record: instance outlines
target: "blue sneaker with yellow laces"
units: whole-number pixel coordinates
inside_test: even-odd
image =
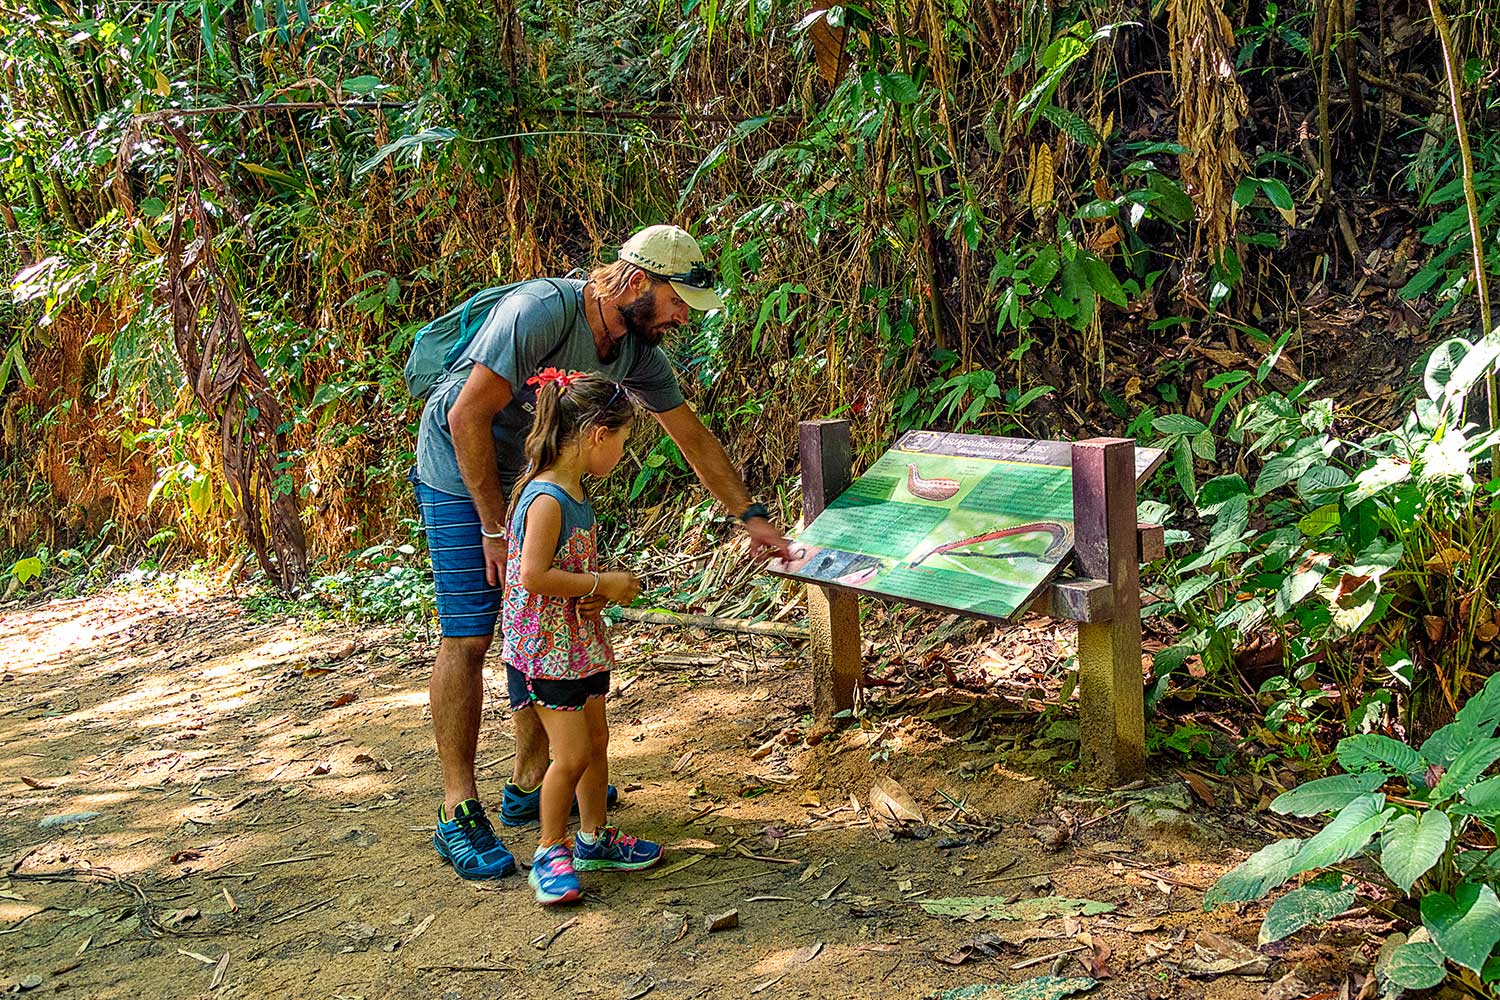
[[[513,783],[507,781],[503,791],[501,817],[501,823],[509,828],[539,821],[540,785],[528,792]],[[618,800],[617,788],[612,784],[607,786],[606,806],[612,808]],[[575,816],[578,812],[578,805],[575,797],[572,810]]]
[[[497,879],[516,870],[513,856],[498,839],[482,806],[477,800],[469,799],[458,804],[451,819],[445,818],[445,810],[441,809],[433,843],[438,853],[463,878],[473,880]]]

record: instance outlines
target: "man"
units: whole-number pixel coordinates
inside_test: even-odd
[[[620,249],[618,260],[595,270],[586,281],[543,279],[522,284],[494,305],[460,359],[436,383],[423,411],[418,438],[416,486],[433,564],[442,636],[430,685],[430,701],[445,793],[433,845],[463,878],[497,878],[514,869],[513,857],[499,841],[478,797],[474,767],[483,698],[482,669],[497,623],[506,562],[505,521],[509,491],[524,470],[523,443],[531,424],[536,391],[526,381],[543,366],[600,373],[619,382],[661,423],[710,493],[745,525],[753,557],[789,556],[788,543],[761,505],[754,502],[723,448],[687,405],[660,344],[667,334],[688,322],[692,312],[724,308],[699,246],[687,232],[675,226],[652,226],[637,233]],[[502,793],[502,822],[514,826],[537,818],[540,785],[549,760],[549,745],[519,673],[507,664],[508,686],[515,723],[516,753],[512,778]],[[597,599],[584,610],[597,611],[603,606]]]

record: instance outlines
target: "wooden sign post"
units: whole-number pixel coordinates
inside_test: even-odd
[[[857,596],[847,591],[815,585],[809,587],[807,595],[815,719],[828,724],[839,713],[853,708],[856,687],[862,674],[862,644]],[[844,420],[803,421],[799,428],[803,494],[804,524],[810,524],[851,482],[851,447],[850,424]]]
[[[1139,566],[1164,554],[1162,528],[1136,524],[1136,486],[1164,458],[1157,450],[1138,453],[1131,439],[1097,438],[1072,444],[912,432],[852,489],[850,427],[846,420],[819,420],[800,424],[800,452],[804,501],[803,563],[774,571],[808,583],[814,716],[824,723],[853,706],[862,663],[858,600],[860,594],[1005,621],[1024,607],[1079,623],[1078,657],[1083,765],[1093,781],[1123,784],[1144,774],[1144,723]],[[1076,552],[1079,578],[1052,579],[1068,550]],[[837,502],[837,508],[814,529],[814,521]],[[1071,517],[1066,490],[1071,479]],[[932,479],[923,467],[940,470]]]
[[[1082,575],[1108,583],[1111,609],[1107,620],[1080,620],[1078,631],[1081,754],[1085,771],[1113,784],[1144,776],[1144,691],[1140,616],[1139,557],[1134,442],[1129,439],[1096,438],[1073,444],[1072,455],[1075,552]]]

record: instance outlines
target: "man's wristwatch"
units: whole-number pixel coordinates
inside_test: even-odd
[[[758,518],[770,521],[770,514],[766,507],[758,502],[749,505],[738,517],[743,523],[747,523],[752,519]]]

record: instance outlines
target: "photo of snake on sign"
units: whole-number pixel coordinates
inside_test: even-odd
[[[983,532],[941,544],[915,555],[909,564],[915,569],[934,556],[945,556],[952,559],[1029,559],[1048,564],[1057,562],[1071,550],[1072,532],[1068,526],[1054,522],[1040,521]],[[1045,550],[1039,553],[1022,550],[992,552],[983,550],[978,547],[1002,539],[1032,534],[1047,534],[1051,540]]]

